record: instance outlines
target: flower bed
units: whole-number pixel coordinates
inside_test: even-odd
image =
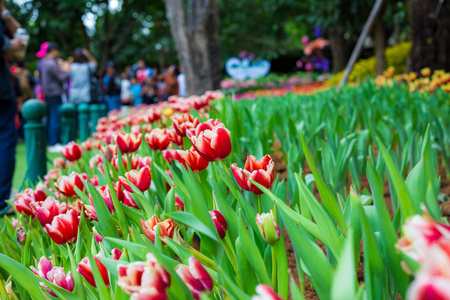
[[[279,299],[315,299],[355,299],[372,298],[435,299],[428,295],[448,295],[448,250],[450,228],[441,216],[439,203],[447,200],[450,168],[448,136],[450,110],[446,93],[422,94],[387,86],[379,89],[369,81],[355,88],[346,86],[338,97],[332,90],[312,95],[292,95],[237,102],[213,92],[187,100],[174,98],[169,103],[112,113],[100,121],[94,139],[67,145],[43,181],[19,194],[13,204],[17,212],[16,219],[4,219],[0,241],[0,294],[7,299],[32,297],[38,299],[57,297],[64,299]]]

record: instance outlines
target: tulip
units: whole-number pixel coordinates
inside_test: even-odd
[[[197,136],[202,132],[206,130],[212,130],[213,128],[221,123],[219,119],[213,120],[215,119],[210,119],[205,122],[199,124],[195,127],[188,130],[186,132],[187,137],[190,138],[193,136]]]
[[[25,193],[13,203],[13,205],[15,209],[18,213],[23,213],[27,215],[28,216],[33,216],[34,214],[32,208],[32,203],[35,203],[35,198],[33,194]]]
[[[58,169],[65,169],[66,165],[65,161],[62,157],[58,157],[54,159],[53,162],[54,167]]]
[[[221,239],[222,239],[226,236],[227,224],[226,220],[220,212],[216,210],[212,210],[209,212],[220,238]]]
[[[397,242],[396,247],[401,250],[410,257],[420,263],[423,262],[428,255],[430,247],[441,242],[443,240],[450,240],[450,226],[432,219],[430,215],[425,211],[423,216],[417,215],[411,217],[407,219],[403,226],[403,232],[404,236]]]
[[[47,187],[48,185],[50,180],[55,181],[56,181],[61,174],[61,171],[58,169],[52,169],[45,175],[44,176],[44,180]]]
[[[166,181],[166,189],[169,190],[170,190],[172,184],[173,185],[174,183],[173,178],[170,170],[165,170],[165,172],[172,180],[169,182],[170,181]]]
[[[18,228],[17,233],[17,240],[19,244],[23,245],[25,242],[27,235],[25,231],[24,231],[22,226]]]
[[[201,293],[206,293],[212,290],[214,284],[212,278],[202,265],[195,257],[191,256],[189,259],[189,267],[185,265],[178,265],[176,268],[176,272],[187,286],[195,299],[200,299]]]
[[[30,267],[33,272],[38,276],[47,280],[71,292],[74,290],[75,284],[73,277],[71,272],[65,273],[63,268],[54,266],[52,264],[44,255],[40,259],[38,266],[38,271],[32,266]],[[46,286],[42,282],[42,284],[50,294],[56,297],[56,294]]]
[[[191,142],[193,146],[200,156],[207,161],[218,161],[223,159],[227,157],[231,152],[231,146],[230,133],[223,123],[220,123],[216,125],[211,125],[215,123],[213,122],[200,123],[195,130],[195,134],[190,137]]]
[[[283,300],[283,298],[279,297],[271,287],[267,285],[263,284],[259,284],[258,286],[257,284],[256,291],[257,295],[252,296],[252,300]]]
[[[112,161],[110,160],[114,157],[113,156],[117,155],[117,146],[115,145],[108,145],[106,146],[101,148],[101,150],[107,161]]]
[[[123,253],[122,252],[122,251],[117,248],[115,248],[111,250],[111,258],[115,260],[120,260],[121,257]]]
[[[109,188],[107,185],[97,188],[97,189],[104,201],[110,212],[113,213],[115,210],[113,202]],[[124,196],[121,184],[122,183],[118,182],[116,183],[112,183],[114,187],[114,190],[116,194],[119,201],[123,203]],[[92,197],[92,195],[89,195],[90,202],[93,206],[94,205]]]
[[[76,161],[80,159],[83,152],[80,146],[74,142],[69,142],[63,149],[61,153],[68,161]]]
[[[450,239],[446,238],[440,240],[432,245],[430,247],[421,267],[417,273],[415,279],[409,287],[406,299],[417,300],[440,299],[450,299],[449,289],[450,283],[450,270],[448,267],[450,263]]]
[[[161,112],[159,110],[155,109],[151,109],[147,111],[146,120],[149,123],[153,123],[161,119]]]
[[[47,224],[45,226],[47,233],[54,242],[58,244],[62,244],[66,243],[75,242],[77,238],[78,230],[79,223],[77,214],[75,210],[71,210],[71,211],[65,214],[61,214],[53,218],[51,225]]]
[[[96,187],[100,186],[99,185],[99,180],[98,175],[95,175],[89,179],[89,182]]]
[[[182,200],[175,194],[175,210],[178,211],[184,211],[184,206],[185,206]]]
[[[96,233],[95,232],[94,236],[97,243],[101,243],[103,240],[103,238],[100,234]]]
[[[92,138],[88,138],[87,140],[81,143],[81,145],[86,151],[90,152],[94,147],[98,147],[98,145],[96,142],[94,145],[94,140],[93,142]]]
[[[92,221],[97,221],[98,223],[98,219],[96,211],[94,206],[90,205],[85,205],[84,207],[86,216]]]
[[[191,114],[187,113],[183,113],[185,114],[171,116],[173,117],[172,118],[173,126],[178,135],[182,137],[186,136],[186,131],[197,127],[199,123],[198,117],[194,119],[194,118]]]
[[[144,168],[142,167],[147,166],[151,167],[152,163],[152,158],[149,156],[145,157],[140,157],[139,159],[139,163],[138,161],[139,168]]]
[[[66,205],[62,206],[62,210],[64,211],[61,211],[59,201],[55,200],[55,198],[53,197],[49,197],[43,202],[39,204],[41,205],[34,204],[34,209],[36,212],[35,216],[36,215],[40,223],[43,228],[46,224],[50,224],[53,221],[54,217],[55,217],[62,213],[66,213],[67,209]]]
[[[167,299],[167,293],[166,291],[169,287],[171,282],[169,273],[167,272],[151,253],[147,253],[147,262],[134,262],[125,266],[118,264],[118,275],[119,273],[118,285],[128,294],[132,295],[131,299],[144,299],[163,300]]]
[[[170,137],[168,132],[167,129],[161,129],[157,128],[146,134],[145,137],[146,142],[147,142],[151,149],[156,150],[165,150],[168,146],[170,142]]]
[[[271,211],[270,209],[270,213],[263,213],[261,214],[257,213],[256,218],[256,222],[261,235],[262,235],[265,241],[272,246],[280,239],[280,236],[281,232],[279,227],[275,220],[272,209]]]
[[[175,225],[172,219],[168,219],[161,222],[161,220],[155,215],[154,214],[151,218],[146,221],[145,221],[141,219],[141,221],[142,229],[146,237],[153,243],[154,243],[156,234],[157,225],[159,224],[160,238],[167,237],[172,238],[174,233]]]
[[[67,197],[73,197],[77,195],[75,190],[75,186],[82,191],[84,191],[84,184],[82,180],[82,176],[74,172],[73,172],[68,176],[61,176],[54,185],[57,190]]]
[[[180,158],[178,154],[178,150],[164,150],[162,151],[163,155],[163,157],[171,166],[172,164],[172,160],[175,160],[180,161]]]
[[[123,201],[122,203],[127,206],[129,207],[133,207],[137,209],[139,209],[139,207],[136,203],[131,194],[126,190],[124,190],[123,193],[124,194]]]
[[[139,163],[139,159],[138,156],[133,156],[131,159],[131,169],[135,169],[137,168]],[[119,159],[117,155],[114,155],[111,162],[112,164],[116,169],[117,170],[119,170]],[[123,154],[122,159],[123,163],[126,170],[128,169],[128,161],[126,156],[124,155]]]
[[[136,152],[141,144],[142,140],[142,134],[135,135],[133,134],[125,134],[127,133],[120,132],[116,137],[115,141],[117,145],[122,153],[122,154]]]
[[[97,286],[94,277],[91,265],[88,257],[85,257],[78,265],[77,272],[81,274],[89,284],[96,288]],[[106,268],[102,262],[95,256],[94,257],[94,261],[95,261],[101,276],[106,286],[109,287],[110,283],[107,269]]]
[[[236,163],[232,164],[231,167],[232,172],[238,183],[244,190],[250,191],[259,195],[264,193],[261,190],[248,180],[250,179],[256,182],[269,189],[274,181],[274,164],[270,155],[266,155],[260,160],[255,160],[254,156],[250,155],[247,158],[244,169],[239,168]]]
[[[102,174],[104,174],[103,167],[104,162],[103,157],[102,155],[98,154],[94,155],[96,156],[91,157],[91,158],[89,161],[89,165],[91,170],[94,170],[96,166],[100,171],[101,169]]]
[[[125,174],[126,180],[123,176],[119,176],[119,180],[122,185],[130,192],[133,192],[132,188],[131,188],[126,179],[127,179],[132,183],[142,192],[144,192],[150,188],[151,180],[151,170],[149,166],[145,166],[138,171],[136,170],[132,170],[126,173]]]
[[[207,168],[209,164],[209,162],[202,157],[193,147],[191,150],[184,151],[180,150],[177,151],[178,157],[177,161],[178,160],[187,170],[187,166],[189,166],[193,172],[197,173]]]
[[[174,129],[169,129],[167,130],[169,137],[170,141],[174,144],[180,147],[183,147],[183,137],[179,135],[178,134]]]

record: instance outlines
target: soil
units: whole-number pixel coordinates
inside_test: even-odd
[[[297,266],[292,243],[285,229],[283,233],[287,253],[289,274],[295,281],[298,286],[300,286],[299,276],[297,270]],[[286,164],[283,160],[283,153],[279,151],[273,153],[272,157],[275,164],[275,178],[278,174],[280,180],[287,179],[287,168]],[[441,184],[440,193],[444,194],[446,199],[450,199],[450,179],[447,174],[439,159],[439,173],[441,177]],[[361,241],[360,254],[360,258],[357,269],[358,284],[364,283],[364,256],[363,245]],[[310,283],[308,276],[305,275],[305,290],[303,293],[307,300],[314,300],[319,299],[314,289]],[[391,218],[393,218],[394,214],[388,182],[384,181],[384,198],[390,214]],[[440,204],[442,214],[450,223],[450,201],[447,201]],[[361,191],[366,188],[371,191],[366,175],[363,175],[361,179]],[[316,186],[314,185],[313,193],[317,199],[321,202],[320,196]],[[303,170],[304,174],[308,174],[312,172],[306,162]],[[326,254],[325,246],[321,242],[316,240],[317,243]],[[350,174],[349,175],[349,187],[351,183]],[[289,299],[292,299],[290,295]]]

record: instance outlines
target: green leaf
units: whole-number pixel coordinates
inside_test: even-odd
[[[420,212],[415,210],[412,200],[405,183],[391,156],[388,151],[382,143],[378,137],[377,139],[377,144],[382,154],[391,179],[393,183],[399,202],[400,206],[400,210],[402,217],[402,225],[407,218]]]
[[[348,233],[348,238],[347,238],[343,247],[342,252],[339,258],[338,264],[334,274],[333,275],[333,280],[331,290],[332,299],[341,300],[354,299],[356,291],[357,281],[356,271],[354,261],[355,261],[354,257],[355,255],[353,247],[352,230],[350,229]]]
[[[176,221],[185,225],[200,233],[204,234],[219,243],[220,241],[218,237],[218,234],[216,230],[214,232],[209,228],[201,221],[197,217],[190,213],[186,212],[179,211],[177,212],[173,212],[169,214],[169,217]]]
[[[306,159],[311,170],[315,178],[318,190],[321,197],[324,205],[328,211],[333,217],[336,221],[339,227],[343,233],[346,233],[347,229],[344,218],[343,213],[338,204],[337,200],[325,184],[316,167],[309,151],[307,147],[305,139],[302,133],[301,135],[302,148],[305,154]]]

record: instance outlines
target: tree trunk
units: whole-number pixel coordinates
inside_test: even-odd
[[[376,75],[382,75],[386,68],[386,64],[385,51],[386,45],[385,28],[383,19],[384,11],[384,6],[383,6],[377,16],[375,20],[374,28],[375,34],[375,45],[376,67]]]
[[[347,60],[346,47],[346,43],[344,37],[344,29],[339,25],[330,28],[329,41],[330,39],[330,47],[332,58],[332,71],[337,73],[343,70],[346,66]]]
[[[188,0],[186,5],[184,0],[165,0],[166,14],[170,23],[171,31],[174,40],[185,72],[187,89],[186,91],[187,95],[200,95],[209,90],[213,90],[220,87],[221,74],[220,63],[219,28],[219,24],[218,5],[216,0]]]
[[[423,67],[430,67],[432,70],[443,69],[450,72],[450,1],[443,1],[442,6],[438,14],[437,18],[435,18],[435,12],[440,0],[410,0],[408,9],[411,32],[412,47],[408,58],[407,67],[407,71],[419,72]]]

